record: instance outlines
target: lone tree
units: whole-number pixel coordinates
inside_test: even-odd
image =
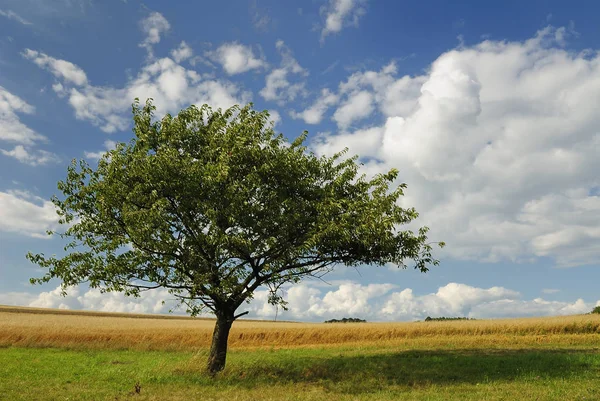
[[[228,337],[233,321],[248,312],[236,314],[236,310],[260,287],[270,289],[270,304],[286,306],[278,290],[282,284],[298,282],[302,277],[324,275],[336,265],[349,266],[394,263],[406,269],[405,261],[412,260],[421,272],[438,263],[432,256],[425,226],[416,233],[397,229],[417,217],[415,209],[403,209],[396,203],[406,185],[389,189],[398,174],[395,169],[369,180],[358,174],[357,157],[343,159],[345,150],[331,157],[316,157],[303,146],[306,132],[289,144],[273,130],[268,113],[253,110],[251,105],[216,111],[207,106],[187,108],[174,117],[168,114],[158,122],[153,119],[154,107],[150,101],[141,106],[136,99],[133,112],[135,138],[106,153],[93,170],[84,160],[71,162],[66,180],[58,183],[63,199],[54,196],[52,200],[66,229],[59,237],[68,240],[65,257],[28,253],[28,259],[48,270],[44,277],[31,279],[32,283],[43,283],[58,277],[64,294],[70,286],[85,282],[91,287],[136,296],[147,289],[166,288],[194,316],[206,308],[217,316],[207,368],[213,375],[225,367]]]

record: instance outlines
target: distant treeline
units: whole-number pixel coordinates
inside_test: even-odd
[[[366,320],[361,319],[357,318],[344,318],[340,320],[336,319],[333,319],[325,321],[324,323],[366,323]]]
[[[465,317],[437,317],[433,318],[428,316],[429,317],[426,317],[425,321],[445,321],[464,320],[474,320],[476,319]]]

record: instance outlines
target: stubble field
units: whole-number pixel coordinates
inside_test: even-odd
[[[381,400],[403,399],[412,400],[501,400],[524,399],[551,400],[600,400],[600,315],[524,319],[401,323],[368,323],[338,324],[250,321],[239,320],[233,325],[226,371],[213,379],[203,372],[213,326],[213,320],[137,315],[66,312],[25,308],[0,307],[0,400],[194,400],[280,400],[354,400],[358,399]]]

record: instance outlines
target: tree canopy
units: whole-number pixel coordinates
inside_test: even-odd
[[[413,208],[401,208],[397,202],[407,185],[392,186],[398,175],[394,169],[369,179],[360,174],[356,156],[345,158],[345,149],[331,157],[318,157],[305,147],[306,131],[290,143],[274,132],[268,113],[253,110],[252,105],[215,111],[206,105],[184,109],[175,116],[167,115],[157,120],[154,116],[155,106],[149,101],[143,106],[136,101],[133,106],[134,138],[107,152],[93,169],[85,160],[73,160],[65,180],[57,184],[63,196],[51,198],[66,230],[58,235],[68,240],[63,257],[29,253],[28,259],[48,270],[44,277],[32,279],[32,283],[42,283],[58,277],[64,288],[86,282],[90,287],[137,296],[143,290],[165,287],[193,316],[208,308],[217,318],[208,368],[213,373],[224,368],[228,334],[237,310],[260,287],[270,288],[269,303],[286,306],[278,289],[285,283],[294,283],[306,276],[321,276],[337,265],[347,266],[396,264],[405,268],[407,261],[412,261],[416,269],[424,272],[439,262],[433,258],[425,226],[416,232],[399,229],[419,216]]]

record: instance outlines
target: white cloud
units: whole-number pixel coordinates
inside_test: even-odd
[[[301,112],[296,112],[294,111],[290,112],[290,116],[295,119],[301,119],[308,124],[319,124],[328,108],[338,103],[339,99],[338,95],[326,88],[321,91],[321,95],[313,105]]]
[[[352,282],[341,282],[331,287],[316,286],[305,282],[287,288],[284,292],[284,297],[288,302],[288,311],[278,311],[279,319],[321,321],[334,318],[357,317],[372,321],[405,321],[424,320],[427,316],[436,317],[462,317],[483,318],[506,317],[544,316],[588,313],[594,306],[594,302],[587,303],[580,299],[573,302],[552,302],[541,299],[523,300],[520,293],[502,287],[480,288],[458,283],[450,283],[429,294],[418,295],[410,288],[402,289],[391,283],[363,285]],[[274,319],[275,308],[267,303],[267,290],[256,291],[256,298],[243,309],[251,311],[251,316],[267,319]]]
[[[470,312],[470,316],[476,318],[482,318],[486,317],[493,318],[503,318],[527,316],[570,315],[588,313],[593,309],[593,304],[588,304],[582,299],[577,299],[574,303],[553,301],[548,301],[538,298],[531,301],[507,300],[499,300],[475,306]]]
[[[148,98],[152,98],[157,109],[157,114],[162,115],[168,112],[175,113],[191,104],[202,104],[207,103],[216,108],[227,108],[235,104],[245,104],[251,99],[251,94],[242,91],[231,82],[213,79],[208,76],[202,76],[193,70],[185,68],[170,58],[151,59],[148,64],[143,67],[136,77],[132,79],[122,88],[107,87],[88,84],[81,86],[73,86],[71,80],[63,78],[63,82],[53,85],[53,90],[61,97],[66,97],[69,103],[74,110],[77,119],[90,121],[94,125],[108,133],[126,130],[130,123],[130,116],[131,104],[135,98],[139,98],[142,103]]]
[[[6,293],[0,293],[0,305],[21,306],[27,306],[36,299],[37,295],[25,292],[8,292]]]
[[[44,232],[56,228],[58,224],[58,218],[55,207],[51,202],[23,191],[9,191],[5,192],[0,192],[0,231],[10,232],[38,238],[49,238]]]
[[[339,95],[347,98],[342,107],[350,103],[353,97],[357,96],[358,93],[368,92],[372,94],[371,102],[376,103],[381,113],[385,116],[391,117],[398,116],[406,116],[412,114],[418,105],[418,99],[421,94],[421,89],[426,80],[424,77],[412,77],[406,76],[399,78],[396,77],[397,71],[396,63],[392,62],[383,67],[380,71],[371,71],[357,72],[353,74],[345,81],[339,84]],[[364,112],[354,117],[353,121],[358,121],[370,115],[373,109],[369,109],[369,113]],[[335,113],[343,117],[339,120],[342,122],[346,121],[344,110],[337,109]],[[368,100],[363,96],[363,101]]]
[[[252,48],[233,41],[232,43],[226,43],[217,48],[216,50],[206,53],[207,57],[217,63],[219,63],[228,75],[233,75],[242,73],[254,69],[262,69],[268,66],[263,56],[256,56]]]
[[[466,308],[472,305],[490,302],[500,299],[513,299],[519,296],[519,293],[502,287],[493,287],[488,289],[484,289],[473,287],[464,284],[450,283],[445,286],[439,288],[435,296],[449,305],[451,310],[456,311],[462,311]]]
[[[87,77],[84,71],[73,63],[63,60],[56,59],[40,52],[29,49],[25,49],[22,55],[26,58],[32,61],[41,68],[46,68],[57,78],[63,79],[67,82],[72,83],[78,86],[82,86],[87,84]]]
[[[193,55],[193,51],[191,47],[184,41],[182,41],[179,46],[178,48],[172,50],[171,53],[172,58],[174,59],[176,63],[179,63],[192,57]]]
[[[97,289],[88,289],[84,291],[79,287],[71,287],[67,289],[67,295],[62,297],[60,286],[53,290],[40,293],[35,299],[30,301],[27,306],[35,307],[61,309],[78,310],[88,310],[108,312],[133,313],[146,313],[165,314],[169,313],[169,309],[175,306],[175,302],[168,302],[174,298],[165,289],[152,290],[145,292],[138,298],[128,297],[120,293],[102,293]]]
[[[146,35],[143,41],[139,45],[147,50],[149,57],[152,58],[153,54],[152,46],[160,42],[162,34],[166,32],[170,29],[170,24],[162,14],[158,12],[153,12],[140,22],[140,26],[142,30]]]
[[[52,84],[52,88],[55,93],[60,97],[63,97],[67,95],[67,92],[65,87],[59,82],[56,82]]]
[[[80,89],[76,88],[71,88],[67,90],[69,103],[75,112],[75,117],[80,120],[87,120],[105,132],[110,133],[127,129],[130,119],[126,117],[123,112],[133,101],[134,97],[129,98],[125,89],[110,88],[104,87],[97,87],[89,85]]]
[[[43,150],[34,150],[28,149],[21,145],[17,145],[11,150],[0,149],[1,153],[7,156],[13,157],[22,163],[27,164],[33,166],[45,165],[51,163],[56,163],[60,161],[60,160],[56,154]]]
[[[84,152],[84,156],[88,159],[95,160],[99,160],[106,152],[115,148],[116,148],[117,143],[115,141],[107,140],[105,141],[104,142],[104,146],[105,150],[103,150],[95,152],[90,152],[86,151]]]
[[[373,95],[367,91],[361,91],[353,94],[337,109],[333,116],[333,120],[337,123],[339,127],[344,129],[351,125],[355,121],[368,117],[374,110],[373,101]]]
[[[350,281],[339,285],[336,290],[327,291],[323,296],[322,291],[307,284],[295,285],[286,289],[284,297],[288,302],[288,311],[279,311],[282,318],[301,320],[319,320],[324,318],[339,317],[372,316],[377,313],[377,306],[374,301],[390,292],[397,285],[389,284],[371,284],[364,286]],[[273,318],[275,311],[275,307],[267,303],[268,294],[266,290],[256,292],[255,298],[245,309],[250,310],[252,315],[262,318]]]
[[[414,112],[418,104],[418,99],[421,93],[421,88],[426,81],[425,77],[406,77],[396,78],[397,68],[396,63],[392,62],[383,67],[380,71],[366,71],[353,73],[346,81],[339,83],[338,93],[333,93],[327,89],[322,90],[321,96],[312,106],[301,113],[292,112],[293,118],[302,118],[308,123],[319,123],[329,107],[339,104],[333,115],[333,119],[341,130],[345,130],[351,125],[372,115],[377,106],[379,112],[385,116],[407,116]]]
[[[47,139],[22,123],[16,113],[33,114],[36,109],[17,96],[13,95],[4,88],[0,86],[0,141],[12,142],[18,144],[10,150],[0,148],[0,153],[6,156],[14,158],[20,162],[34,166],[43,165],[60,161],[59,157],[49,151],[32,149],[36,142],[46,142]]]
[[[16,113],[33,114],[35,110],[33,106],[30,105],[17,96],[13,95],[0,85],[0,140],[17,143],[25,145],[32,145],[37,141],[46,141],[45,137],[37,133],[22,123]]]
[[[9,19],[15,20],[16,21],[24,25],[31,25],[33,24],[29,21],[21,17],[21,16],[10,10],[4,10],[0,9],[0,16],[3,16]]]
[[[282,40],[276,41],[276,47],[282,57],[282,61],[280,67],[272,70],[266,77],[265,87],[260,91],[260,95],[266,100],[271,101],[275,101],[280,104],[284,104],[289,101],[293,101],[298,95],[305,93],[305,82],[302,80],[294,83],[290,82],[290,75],[297,75],[302,78],[307,76],[308,72],[298,64],[294,58],[290,49],[286,46]]]
[[[321,13],[325,19],[323,28],[321,32],[321,41],[323,41],[325,37],[333,33],[337,33],[347,26],[358,26],[359,19],[366,13],[366,0],[329,0],[328,4],[321,8]]]
[[[548,194],[525,204],[519,217],[521,221],[531,224],[542,225],[540,232],[531,241],[532,248],[536,255],[545,256],[554,256],[560,266],[567,267],[596,262],[600,252],[597,248],[600,238],[600,196],[589,196],[589,189],[581,188],[567,191],[561,194]],[[553,216],[549,220],[547,216]]]
[[[276,110],[268,110],[270,118],[270,119],[273,123],[274,128],[275,127],[279,124],[281,123],[282,119],[280,113]]]
[[[556,30],[547,27],[531,39],[521,42],[484,41],[472,47],[463,47],[441,54],[424,75],[398,77],[396,65],[390,63],[381,70],[355,73],[339,85],[339,95],[344,99],[336,112],[342,129],[342,133],[316,139],[313,144],[315,152],[329,154],[341,149],[347,139],[353,148],[352,152],[377,158],[377,164],[369,164],[372,171],[398,168],[401,174],[400,180],[409,184],[401,204],[417,207],[420,213],[419,224],[431,226],[430,239],[447,241],[448,245],[438,256],[491,262],[503,260],[526,262],[541,256],[553,258],[560,267],[599,263],[600,257],[600,196],[592,190],[600,186],[600,132],[600,115],[594,105],[600,102],[600,55],[596,53],[571,53],[556,42]],[[386,118],[385,124],[347,133],[343,124],[357,124],[359,115],[342,112],[352,97],[361,92],[369,92],[380,116]]]
[[[369,299],[376,297],[380,297],[396,287],[396,285],[390,284],[370,284],[366,286],[353,283],[339,285],[338,291],[328,291],[322,299],[321,308],[316,310],[316,313],[322,315],[326,314],[333,315],[345,314],[365,316],[371,313],[372,307],[369,303]]]
[[[359,130],[349,133],[343,133],[335,135],[331,135],[326,133],[318,135],[312,140],[312,144],[319,155],[331,155],[345,148],[349,149],[349,155],[358,155],[362,158],[376,158],[380,157],[381,144],[383,138],[384,128],[378,126]]]
[[[565,315],[588,313],[600,302],[586,302],[581,299],[571,302],[546,301],[540,298],[524,301],[519,293],[502,287],[478,288],[464,284],[450,283],[429,294],[417,295],[409,288],[401,289],[397,285],[388,283],[363,285],[352,282],[340,282],[332,286],[313,285],[305,282],[285,288],[284,297],[288,302],[288,311],[278,310],[278,317],[282,319],[312,321],[321,321],[334,318],[357,317],[372,321],[407,321],[422,320],[428,317],[460,317],[483,318]],[[0,303],[49,308],[93,310],[111,312],[166,313],[177,304],[164,288],[144,292],[140,298],[127,297],[119,293],[102,293],[98,290],[79,287],[68,288],[66,297],[60,296],[62,291],[58,288],[35,295],[24,293],[0,294]],[[259,289],[251,302],[240,307],[240,311],[250,311],[249,317],[271,319],[275,318],[276,308],[268,303],[268,291]]]

